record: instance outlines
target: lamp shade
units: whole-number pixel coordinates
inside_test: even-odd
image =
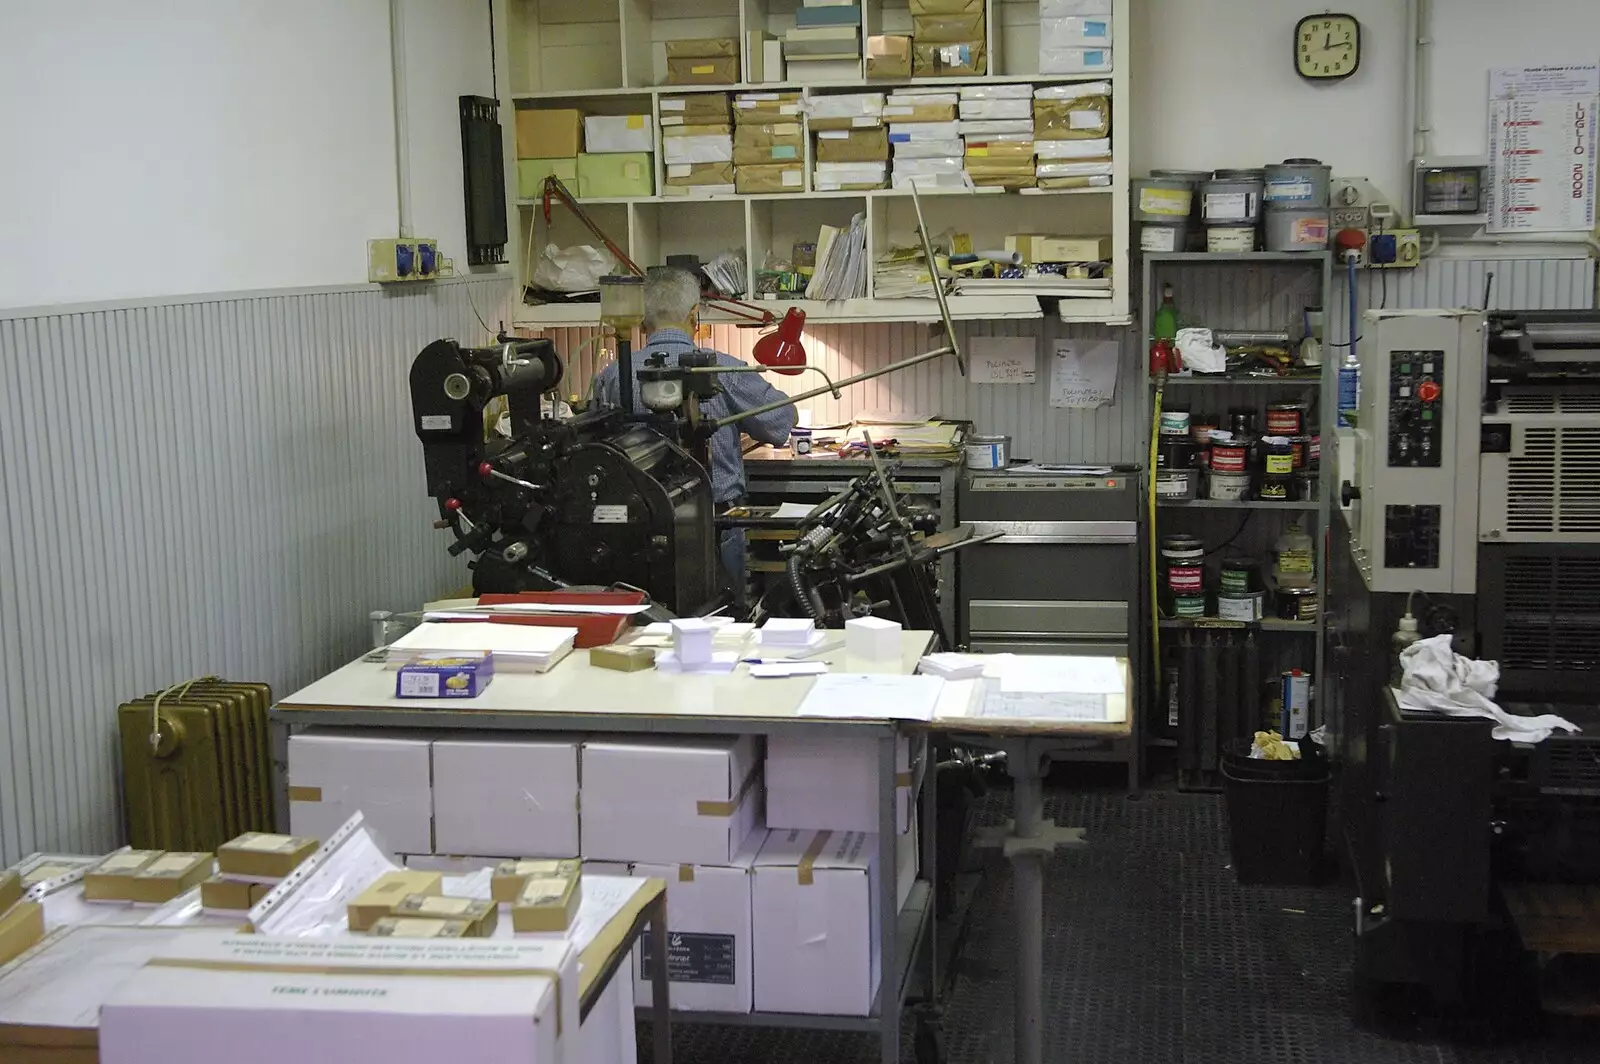
[[[758,364],[788,375],[798,375],[806,365],[807,360],[801,337],[806,316],[804,311],[798,308],[790,308],[773,332],[763,335],[754,345],[753,354]]]

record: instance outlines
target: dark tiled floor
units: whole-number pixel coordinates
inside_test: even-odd
[[[1600,1028],[1580,1028],[1491,1046],[1471,1046],[1421,1032],[1391,1039],[1357,1028],[1349,1018],[1349,903],[1340,889],[1240,887],[1232,877],[1221,798],[1156,790],[1130,801],[1119,791],[1047,791],[1047,814],[1061,823],[1088,828],[1090,847],[1058,854],[1047,863],[1045,895],[1046,1061],[1067,1064],[1565,1064],[1600,1061]],[[1012,960],[1015,944],[1009,873],[1001,860],[983,862],[985,878],[972,907],[968,936],[946,1005],[944,1029],[949,1064],[1008,1064],[1012,1059]],[[877,1059],[876,1039],[855,1035],[684,1026],[675,1037],[675,1058],[683,1064],[866,1064]],[[1007,814],[1008,795],[998,790],[979,809],[982,822],[997,823]],[[915,1060],[908,1038],[903,1059]]]

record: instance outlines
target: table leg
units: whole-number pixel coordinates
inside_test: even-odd
[[[653,1059],[656,1064],[672,1064],[671,1018],[668,974],[666,961],[667,925],[667,896],[664,892],[650,903],[649,928],[656,955],[651,974],[652,994],[652,1019]]]
[[[901,1000],[901,976],[899,960],[898,925],[899,917],[897,875],[897,811],[896,758],[897,734],[892,731],[879,741],[880,808],[878,822],[878,856],[880,979],[879,985],[881,1052],[882,1064],[899,1064],[899,1047]]]
[[[291,729],[288,723],[278,719],[269,719],[269,735],[271,746],[271,765],[272,777],[269,784],[273,802],[273,816],[276,832],[286,834],[290,831],[289,779],[288,772],[288,743]]]

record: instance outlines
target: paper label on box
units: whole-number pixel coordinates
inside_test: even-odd
[[[626,128],[631,129],[643,129],[646,116],[640,115],[630,115],[626,117]],[[711,69],[708,66],[707,70]]]
[[[391,937],[406,938],[431,938],[438,937],[441,929],[437,921],[431,919],[415,918],[394,918],[389,925]]]
[[[440,917],[464,916],[470,913],[473,907],[473,900],[465,898],[445,897],[424,897],[413,910],[417,916]]]
[[[609,505],[596,505],[593,509],[593,516],[592,523],[601,524],[628,524],[628,506],[624,504],[611,504]]]
[[[1084,20],[1082,24],[1082,36],[1086,38],[1105,38],[1109,36],[1109,23],[1098,20]]]
[[[1083,63],[1085,67],[1097,67],[1106,65],[1107,61],[1106,53],[1102,50],[1088,50],[1083,53]]]
[[[660,102],[660,108],[664,111],[685,111],[687,108],[687,101],[680,99],[667,99],[663,98]]]
[[[782,173],[781,178],[782,185],[786,187],[799,187],[802,183],[802,172],[798,170],[787,170]]]
[[[681,126],[686,124],[684,116],[677,116],[663,115],[660,120],[660,123],[663,128]]]
[[[790,144],[783,146],[773,146],[771,149],[771,157],[775,160],[793,160],[798,158],[798,149]]]
[[[147,855],[139,854],[122,854],[109,857],[99,865],[95,871],[102,873],[114,873],[135,870],[143,867],[148,859]]]
[[[879,125],[879,119],[874,116],[858,116],[852,119],[852,126],[860,128],[871,128]]]
[[[966,149],[966,155],[976,157],[985,157],[989,155],[989,148],[981,146],[968,146]]]
[[[1252,212],[1252,202],[1253,196],[1249,193],[1206,193],[1203,199],[1203,215],[1206,219],[1229,220],[1241,220],[1249,217]]]
[[[402,672],[399,679],[400,685],[400,696],[405,697],[439,697],[441,675],[431,672]]]
[[[691,176],[692,172],[692,164],[671,164],[667,166],[667,175],[674,178]]]
[[[848,139],[850,134],[850,130],[824,130],[817,133],[819,139],[836,139],[841,140]]]
[[[1070,129],[1088,129],[1099,128],[1103,123],[1103,117],[1100,111],[1084,110],[1074,110],[1069,113],[1068,120]]]
[[[670,982],[727,985],[736,985],[736,939],[734,935],[668,931],[667,974]],[[640,938],[640,977],[647,981],[651,979],[653,968],[653,941],[650,931],[646,929]]]
[[[175,875],[187,871],[192,867],[194,860],[192,855],[163,856],[144,870],[143,875]]]
[[[265,834],[248,834],[230,843],[229,848],[257,852],[288,853],[303,844],[303,840],[294,837]]]

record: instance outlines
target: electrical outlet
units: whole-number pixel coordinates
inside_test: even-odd
[[[1334,207],[1331,212],[1331,230],[1335,233],[1343,229],[1352,228],[1360,230],[1364,232],[1370,228],[1369,212],[1367,207],[1362,206],[1354,207]]]
[[[438,241],[430,239],[409,239],[386,238],[368,241],[369,282],[384,283],[431,280],[439,275]]]
[[[1378,235],[1393,238],[1395,243],[1393,261],[1367,263],[1373,269],[1389,269],[1414,268],[1420,265],[1421,258],[1420,241],[1420,232],[1415,229],[1389,229]]]

